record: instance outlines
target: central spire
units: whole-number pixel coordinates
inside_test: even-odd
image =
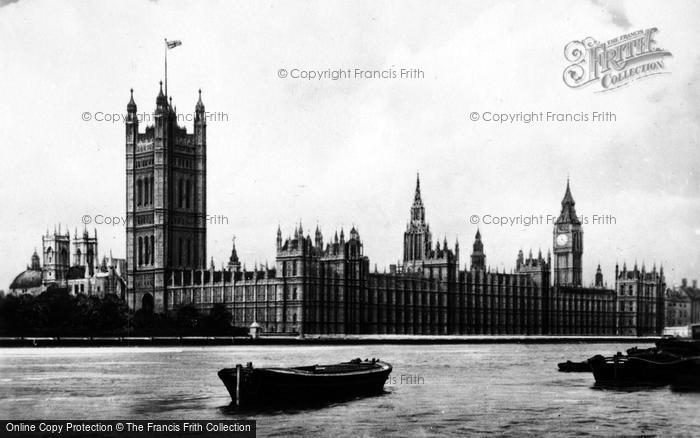
[[[425,221],[425,209],[422,200],[420,190],[420,178],[417,173],[414,200],[410,209],[410,220],[407,224],[406,232],[404,234],[404,262],[414,262],[424,260],[429,254],[432,248],[432,241],[429,227]]]
[[[416,186],[414,198],[414,206],[419,204],[422,205],[422,202],[420,188],[420,184],[419,173],[417,173],[416,184]]]
[[[425,223],[425,212],[421,197],[420,188],[420,183],[419,174],[417,174],[416,183],[416,187],[415,191],[413,204],[411,208],[411,222],[414,224],[421,224],[421,225]]]

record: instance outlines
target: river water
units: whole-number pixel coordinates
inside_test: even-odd
[[[0,350],[0,415],[4,419],[180,419],[257,419],[258,436],[415,436],[481,434],[492,432],[508,435],[538,434],[557,435],[589,434],[594,435],[692,435],[700,432],[700,392],[676,392],[667,387],[649,389],[615,390],[594,388],[591,373],[558,373],[556,363],[568,359],[581,360],[598,353],[612,354],[633,346],[609,344],[523,345],[516,344],[464,345],[281,346],[207,347],[8,348]],[[378,357],[393,364],[394,369],[384,395],[311,408],[241,411],[229,407],[230,397],[215,373],[221,368],[251,361],[257,366],[270,366],[333,363],[354,358]]]

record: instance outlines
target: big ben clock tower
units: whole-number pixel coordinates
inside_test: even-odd
[[[571,194],[568,178],[565,195],[561,203],[562,207],[561,212],[555,223],[553,232],[554,266],[554,286],[582,286],[582,269],[583,235],[582,225],[575,212],[575,202]]]

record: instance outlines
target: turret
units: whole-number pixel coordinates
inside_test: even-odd
[[[471,255],[471,270],[485,270],[485,255],[483,249],[483,244],[481,240],[481,236],[479,228],[477,229],[473,246],[473,251]]]
[[[41,270],[40,261],[39,257],[37,253],[36,249],[35,249],[31,258],[31,262],[30,269],[33,270]]]
[[[598,264],[598,265],[595,277],[595,286],[598,287],[604,287],[603,276],[600,264]]]
[[[276,241],[277,243],[277,250],[280,250],[282,246],[282,234],[280,226],[278,224],[277,237]]]
[[[136,114],[137,108],[133,96],[133,87],[130,91],[130,99],[127,105],[127,116],[125,121],[126,139],[126,144],[127,162],[129,167],[134,164],[130,162],[133,158],[138,137],[138,118]],[[128,168],[128,172],[133,172],[133,168]],[[77,239],[77,228],[74,235]]]
[[[233,236],[232,241],[232,249],[228,264],[228,270],[234,272],[240,271],[241,264],[238,257],[235,242],[236,238],[237,237]]]
[[[202,101],[201,90],[200,88],[198,102],[196,103],[195,110],[194,130],[195,140],[198,145],[202,145],[206,144],[206,114],[205,107]]]
[[[317,224],[317,226],[315,232],[315,246],[320,249],[324,248],[323,247],[323,236]]]
[[[134,88],[130,89],[130,99],[127,105],[127,122],[131,122],[136,121],[136,118],[137,106],[134,100],[133,95],[133,89]]]
[[[168,109],[168,102],[166,97],[163,92],[163,84],[161,80],[160,82],[160,89],[156,99],[156,108],[155,113],[157,114],[161,114],[165,113]]]
[[[518,252],[518,255],[516,261],[516,269],[520,268],[524,263],[524,257],[522,249],[521,248]]]
[[[202,101],[201,93],[202,93],[201,89],[198,90],[199,97],[195,107],[195,122],[201,122],[205,124],[205,107]]]

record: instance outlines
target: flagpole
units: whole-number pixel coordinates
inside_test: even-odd
[[[168,51],[167,44],[167,38],[165,38],[164,50],[165,56],[165,94],[166,98],[168,95],[168,91],[167,72],[167,49]]]

